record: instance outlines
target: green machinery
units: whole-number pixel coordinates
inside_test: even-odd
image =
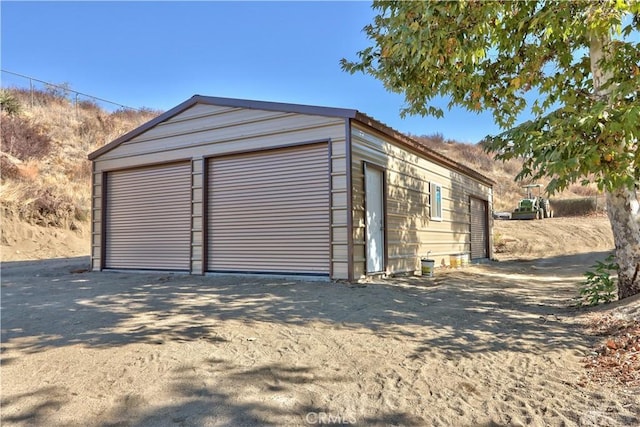
[[[517,208],[512,212],[511,219],[526,220],[548,218],[553,218],[553,211],[550,205],[549,199],[542,197],[541,192],[542,184],[531,184],[521,187],[526,190],[527,197],[520,201]],[[537,195],[534,195],[534,189],[538,188]]]

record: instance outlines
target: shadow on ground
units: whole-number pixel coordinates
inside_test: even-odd
[[[439,271],[434,279],[401,278],[363,285],[357,285],[225,276],[208,277],[155,273],[88,272],[88,258],[4,263],[2,274],[2,344],[24,353],[35,353],[58,347],[74,345],[96,348],[124,346],[133,343],[161,344],[168,341],[185,342],[204,340],[215,344],[226,340],[217,330],[227,320],[251,323],[266,322],[284,327],[319,322],[344,330],[365,329],[381,337],[400,336],[416,345],[415,358],[428,357],[431,351],[445,352],[453,359],[476,353],[508,350],[516,352],[523,348],[569,347],[583,345],[585,338],[565,320],[576,313],[570,305],[582,272],[595,260],[606,257],[605,252],[549,258],[535,261],[492,263],[461,270]],[[207,424],[207,417],[213,416],[229,425],[269,424],[267,414],[279,410],[270,404],[245,406],[203,384],[190,372],[181,372],[174,392],[184,400],[175,407],[166,407],[147,415],[137,413],[138,422],[117,425],[138,425]],[[268,365],[236,375],[233,379],[241,387],[245,384],[262,384],[266,387],[290,388],[315,378],[309,368]],[[409,414],[393,413],[365,420],[367,425],[388,424],[421,425]],[[119,408],[115,409],[113,419],[124,422],[135,405],[124,396]],[[230,373],[229,361],[211,359],[211,369]],[[41,410],[35,407],[31,414],[22,414],[15,421],[38,421]],[[331,413],[310,404],[296,409],[302,413]],[[415,326],[438,331],[438,335],[417,333]],[[58,392],[52,394],[51,405],[62,405]],[[1,363],[10,365],[14,360],[6,358]],[[337,376],[329,380],[337,382],[342,379]]]

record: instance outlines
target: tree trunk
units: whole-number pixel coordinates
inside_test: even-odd
[[[619,266],[618,275],[618,298],[622,299],[640,293],[640,209],[636,189],[618,188],[606,193],[607,212],[611,224],[616,250],[616,259]],[[590,39],[590,62],[593,81],[593,88],[595,97],[609,102],[611,88],[604,89],[603,87],[612,77],[610,71],[605,73],[600,63],[606,56],[612,53],[606,50],[611,40],[608,34],[600,34],[592,33]]]
[[[613,233],[616,251],[616,258],[619,266],[618,275],[618,298],[622,299],[640,293],[640,207],[636,191],[625,188],[621,188],[606,193],[607,211]]]

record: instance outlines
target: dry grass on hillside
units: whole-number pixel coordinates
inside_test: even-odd
[[[91,196],[90,191],[91,167],[87,154],[156,116],[160,112],[148,110],[140,111],[122,110],[107,112],[96,104],[88,101],[75,102],[62,94],[51,91],[15,89],[1,90],[0,102],[3,109],[0,117],[1,139],[0,164],[2,180],[0,200],[5,218],[12,218],[38,225],[68,228],[75,228],[89,218]],[[467,144],[445,139],[441,134],[427,136],[414,136],[418,141],[452,159],[473,168],[495,180],[494,195],[494,211],[511,211],[523,195],[519,183],[514,182],[514,178],[520,169],[521,163],[514,160],[504,163],[496,161],[478,145]],[[589,206],[597,191],[593,188],[576,185],[557,197],[562,198],[582,197],[587,199],[585,203]],[[583,209],[580,203],[571,203],[571,209]]]
[[[87,154],[156,116],[158,112],[148,110],[107,112],[92,102],[82,101],[76,104],[65,96],[51,92],[9,89],[2,91],[3,110],[0,114],[1,143],[0,162],[2,177],[0,201],[4,218],[14,218],[38,225],[68,228],[74,229],[89,218],[91,199],[90,187],[91,167]]]

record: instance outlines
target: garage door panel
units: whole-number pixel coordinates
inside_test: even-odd
[[[326,165],[320,165],[313,163],[313,161],[303,159],[299,159],[294,161],[285,163],[279,162],[280,167],[288,169],[284,170],[273,171],[273,176],[295,176],[300,177],[301,173],[311,171],[320,172],[326,169]],[[230,168],[226,167],[220,168],[215,172],[221,175],[227,176],[230,173],[242,173],[246,176],[248,180],[257,179],[261,178],[260,168],[268,167],[270,162],[266,162],[263,164],[252,163],[257,169],[248,171],[240,165],[237,167]]]
[[[239,197],[250,197],[254,200],[272,204],[281,203],[298,204],[296,199],[303,198],[309,201],[316,199],[321,202],[325,199],[319,195],[326,189],[326,186],[316,186],[318,187],[309,186],[305,191],[300,188],[306,183],[293,183],[269,190],[262,189],[261,191],[257,192],[248,188],[239,190],[231,186],[227,187],[229,191],[233,190],[235,197],[223,196],[216,196],[209,199],[222,204],[230,204],[237,203]],[[282,194],[286,192],[286,197]]]
[[[107,178],[106,231],[106,252],[105,267],[117,269],[139,269],[190,270],[191,190],[191,172],[190,163],[184,162],[179,164],[165,165],[138,169],[108,172]]]
[[[208,271],[253,271],[329,274],[329,190],[328,145],[319,144],[211,159],[208,164]]]
[[[274,151],[279,151],[279,158],[278,163],[289,170],[289,166],[296,168],[295,167],[306,162],[313,164],[317,159],[314,153],[307,151],[308,152],[303,152],[294,147],[280,150],[271,150]],[[232,169],[243,170],[245,160],[241,157],[244,155],[240,155],[234,158],[228,156],[224,165],[220,165],[219,170],[228,170]],[[259,167],[271,165],[271,159],[268,156],[260,158],[254,158],[252,164]],[[260,152],[256,153],[250,154],[259,156],[267,152]],[[299,147],[304,151],[305,147]]]

